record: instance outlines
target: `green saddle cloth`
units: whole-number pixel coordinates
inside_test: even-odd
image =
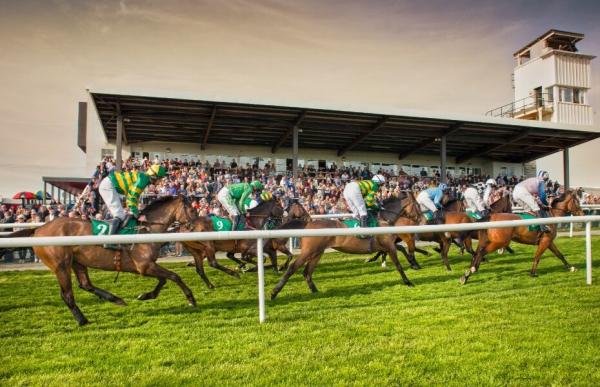
[[[466,212],[467,216],[473,219],[477,220],[481,220],[482,218],[477,212],[467,211]]]
[[[517,213],[517,215],[523,219],[537,219],[537,217],[529,213]],[[530,231],[541,231],[541,229],[540,225],[530,225],[528,229]]]
[[[211,217],[213,225],[214,231],[232,231],[232,222],[229,218],[216,216],[211,216]],[[245,221],[244,223],[243,221],[239,223],[238,228],[236,231],[240,231],[244,229],[245,225]]]
[[[92,219],[92,229],[93,235],[108,235],[109,225],[106,221]],[[137,222],[135,218],[130,218],[127,224],[119,230],[118,235],[124,235],[137,234]]]
[[[360,222],[358,219],[352,218],[350,219],[343,220],[343,222],[347,227],[352,228],[356,228],[360,226]],[[378,222],[376,217],[369,213],[368,218],[368,227],[376,227],[378,226]]]

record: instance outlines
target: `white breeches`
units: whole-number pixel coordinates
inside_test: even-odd
[[[109,177],[105,177],[101,182],[98,188],[99,193],[106,205],[113,218],[118,218],[122,220],[126,219],[126,213],[122,205],[120,196],[117,191]]]
[[[430,211],[434,213],[438,211],[437,207],[435,205],[429,196],[426,191],[423,191],[419,193],[417,197],[417,201],[420,205],[421,211],[425,212]]]
[[[481,197],[476,189],[472,187],[468,187],[463,194],[467,209],[467,210],[472,212],[479,211],[484,211],[485,207],[484,203]]]
[[[532,211],[536,212],[540,210],[536,200],[533,195],[524,188],[518,185],[513,189],[513,200],[518,204],[523,207],[525,211]]]
[[[352,182],[347,184],[343,192],[343,195],[350,210],[354,216],[367,216],[367,209],[358,184],[356,182]]]
[[[239,211],[233,200],[229,194],[229,191],[227,187],[223,187],[217,194],[217,198],[220,203],[230,216],[235,216],[240,215]]]

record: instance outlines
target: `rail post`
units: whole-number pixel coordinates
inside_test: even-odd
[[[259,310],[259,322],[262,323],[265,321],[265,304],[264,281],[264,267],[263,244],[263,238],[257,238],[257,249],[258,275],[258,288]]]
[[[587,221],[585,224],[586,230],[586,281],[587,285],[592,285],[592,264],[591,241],[591,222]]]
[[[574,224],[575,223],[571,222],[570,223],[569,238],[573,238],[573,234]]]

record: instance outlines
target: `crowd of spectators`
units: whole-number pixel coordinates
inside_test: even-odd
[[[213,215],[224,215],[216,196],[221,188],[231,183],[248,182],[256,179],[262,182],[266,190],[279,193],[284,202],[288,202],[292,198],[297,198],[310,214],[346,213],[348,210],[342,194],[346,183],[356,179],[368,179],[373,175],[368,169],[360,167],[338,167],[334,162],[329,168],[318,170],[309,165],[301,169],[298,179],[276,173],[274,165],[267,163],[261,168],[258,163],[239,165],[234,161],[226,163],[217,160],[213,163],[172,159],[162,161],[133,158],[123,161],[122,169],[144,171],[153,163],[160,162],[167,168],[167,177],[148,187],[142,198],[142,206],[161,196],[182,194],[192,198],[192,204],[200,216]],[[115,168],[115,162],[110,158],[105,158],[98,166],[81,200],[74,205],[66,206],[62,203],[52,201],[49,205],[10,208],[5,205],[0,206],[0,223],[45,222],[61,217],[88,219],[105,219],[106,209],[97,191],[98,186],[102,178]],[[386,178],[386,182],[381,188],[379,195],[382,200],[406,190],[419,191],[439,184],[441,175],[437,172],[430,177],[424,169],[418,176],[408,174],[401,170],[396,177],[383,170],[379,170]],[[460,193],[470,184],[487,181],[492,176],[454,176],[448,175],[447,178],[451,193],[460,198]],[[499,186],[506,186],[509,190],[525,178],[514,176],[495,176],[494,178]],[[579,194],[582,204],[600,204],[600,196],[587,193],[580,190]],[[552,194],[559,191],[559,182],[549,182],[547,191]]]

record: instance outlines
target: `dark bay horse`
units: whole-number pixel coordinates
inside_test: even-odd
[[[158,285],[151,291],[140,295],[137,299],[144,300],[156,298],[167,280],[173,281],[180,287],[191,306],[195,306],[196,302],[191,291],[176,273],[166,269],[156,263],[161,244],[134,244],[121,250],[119,260],[116,252],[96,245],[84,246],[71,246],[33,247],[35,253],[57,278],[61,289],[61,296],[80,326],[89,323],[75,302],[71,280],[71,269],[75,272],[79,287],[105,300],[120,305],[126,305],[123,300],[107,291],[94,286],[88,275],[88,268],[93,268],[110,271],[124,271],[158,278]],[[183,196],[161,198],[149,205],[140,213],[146,217],[147,232],[156,233],[164,233],[172,223],[177,222],[188,226],[196,217],[194,210]],[[79,219],[58,218],[38,228],[23,230],[8,235],[5,237],[31,236],[35,237],[92,235],[91,222]]]
[[[567,269],[573,271],[576,269],[567,262],[565,257],[554,243],[557,233],[557,225],[548,225],[550,232],[534,231],[530,231],[528,226],[480,230],[479,234],[479,244],[476,255],[472,259],[471,266],[460,279],[461,284],[465,284],[471,275],[477,271],[484,256],[489,253],[502,248],[506,248],[511,241],[529,245],[537,245],[530,274],[533,276],[537,276],[537,268],[542,254],[548,249],[560,260]],[[568,190],[562,195],[553,200],[551,205],[550,212],[553,217],[561,216],[565,216],[569,214],[576,215],[583,215],[577,195],[572,190]],[[515,220],[521,219],[518,215],[509,213],[500,213],[498,214],[492,214],[490,221]]]
[[[414,269],[422,268],[416,260],[415,252],[427,252],[416,248],[416,240],[439,243],[439,248],[434,249],[440,253],[443,263],[448,271],[451,270],[448,259],[448,251],[454,239],[462,239],[468,250],[474,255],[471,245],[471,239],[468,235],[458,232],[450,233],[422,233],[417,236],[414,234],[398,234],[398,238],[406,243],[408,248],[407,258],[409,262]],[[414,204],[412,214],[398,218],[395,224],[397,226],[412,226],[421,224],[425,224],[420,208],[412,192],[408,192],[407,195]],[[442,200],[442,204],[444,207],[444,224],[469,223],[473,221],[463,212],[452,212],[446,210],[446,205],[451,203],[460,202],[452,199],[446,194]],[[382,255],[382,261],[385,262],[386,257],[385,253],[377,253]],[[368,261],[376,260],[377,256]]]
[[[414,286],[406,275],[397,257],[396,250],[396,235],[378,235],[371,238],[363,239],[352,236],[305,237],[301,239],[301,254],[289,267],[271,293],[271,299],[275,299],[292,275],[302,266],[306,264],[303,274],[310,290],[314,293],[318,291],[312,279],[312,275],[325,249],[332,248],[341,252],[352,254],[359,254],[370,253],[374,251],[384,251],[389,254],[405,284],[409,286]],[[396,201],[401,209],[397,212],[390,210],[385,212],[381,211],[378,221],[380,226],[394,225],[396,220],[411,206],[410,200],[405,197],[401,199],[392,199],[385,203],[386,208],[392,206],[391,202]],[[323,219],[305,223],[305,229],[340,228],[347,228],[346,224],[338,220]]]
[[[255,264],[257,264],[249,258],[257,256],[256,240],[245,240],[240,240],[193,241],[182,242],[187,251],[193,256],[196,271],[205,283],[208,288],[212,289],[215,287],[208,278],[204,270],[203,262],[205,258],[209,261],[209,265],[234,277],[239,278],[239,274],[235,271],[228,268],[218,263],[215,256],[216,252],[221,251],[229,253],[241,253],[244,258]],[[250,229],[262,229],[271,224],[276,227],[282,222],[283,214],[283,210],[277,201],[271,200],[262,203],[248,211],[247,224]],[[196,219],[192,226],[192,231],[197,232],[215,231],[210,217]],[[269,255],[274,272],[277,272],[277,252],[273,249],[269,240],[265,240],[263,248],[265,254]],[[238,263],[244,263],[234,257],[233,260]],[[228,258],[233,259],[229,255]]]

